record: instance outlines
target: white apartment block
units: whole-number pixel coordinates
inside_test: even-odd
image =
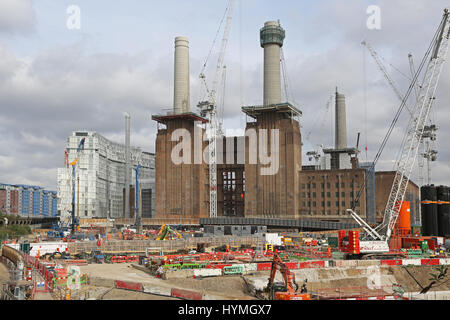
[[[67,138],[66,150],[68,154],[68,167],[58,169],[57,193],[58,197],[58,211],[63,219],[70,214],[72,206],[72,168],[70,164],[77,156],[77,149],[82,138],[85,138],[84,149],[80,151],[75,174],[75,215],[81,218],[124,218],[125,162],[125,144],[121,144],[110,141],[98,133],[90,131],[75,131]],[[131,174],[130,196],[132,204],[129,212],[134,213],[134,207],[136,176],[135,168],[140,164],[139,175],[139,182],[142,193],[139,206],[142,207],[142,218],[154,217],[155,164],[154,154],[144,152],[139,148],[130,146]]]

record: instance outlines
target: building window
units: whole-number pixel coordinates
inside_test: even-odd
[[[306,205],[306,204],[303,200],[302,205],[304,208]]]
[[[338,199],[339,196],[339,192],[335,192],[335,195]]]
[[[321,203],[322,208],[323,207],[325,207],[325,202],[323,200]]]
[[[316,188],[316,183],[312,183],[312,188]]]
[[[321,196],[322,198],[326,195],[325,194],[324,192],[321,192]]]
[[[339,188],[339,184],[338,181],[335,185],[336,188]]]
[[[321,188],[324,188],[325,184],[323,183],[321,183]]]
[[[341,192],[341,197],[345,197],[345,192]]]
[[[327,201],[327,206],[330,207],[331,206],[331,202],[329,201]]]
[[[329,192],[327,192],[327,197],[331,197],[331,193]]]
[[[336,201],[336,207],[339,207],[339,201]]]
[[[345,206],[345,201],[342,201],[341,203],[344,208]]]
[[[341,184],[341,188],[344,188],[345,187],[345,183],[343,181]]]
[[[313,198],[316,198],[316,192],[313,192]]]
[[[305,189],[305,184],[302,184],[301,187],[303,189]]]
[[[316,201],[313,201],[313,207],[316,207]]]
[[[330,188],[331,187],[330,184],[331,183],[327,183],[327,188]]]
[[[302,192],[302,197],[305,198],[305,192]]]

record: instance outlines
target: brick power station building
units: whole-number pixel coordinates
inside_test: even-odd
[[[264,79],[263,104],[258,106],[243,106],[242,110],[247,116],[245,136],[229,137],[220,137],[217,141],[217,185],[217,217],[249,217],[295,219],[315,219],[327,221],[347,221],[351,219],[345,209],[352,208],[369,223],[374,224],[381,221],[395,172],[375,172],[370,163],[359,163],[357,148],[347,147],[345,96],[336,90],[335,109],[335,148],[325,149],[319,166],[302,166],[302,140],[299,121],[302,114],[298,108],[290,103],[281,101],[281,86],[280,53],[285,37],[285,31],[278,22],[268,21],[260,31],[260,44],[264,51]],[[152,119],[158,122],[155,158],[156,203],[155,218],[209,218],[209,175],[208,162],[194,159],[207,147],[208,142],[202,139],[208,120],[190,110],[189,77],[189,43],[186,37],[177,37],[175,41],[174,110],[165,114],[153,115]],[[411,203],[412,222],[421,221],[418,212],[419,187],[410,181],[406,197]],[[181,164],[173,161],[174,150],[185,159]],[[180,136],[178,131],[183,128],[190,140]],[[262,156],[271,154],[271,164]],[[181,146],[182,151],[175,149]]]

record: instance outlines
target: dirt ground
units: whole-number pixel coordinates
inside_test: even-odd
[[[3,283],[4,283],[9,280],[9,272],[7,266],[2,263],[0,263],[0,288],[2,287]]]
[[[166,283],[178,288],[189,289],[206,293],[224,296],[228,296],[231,298],[250,299],[254,299],[254,297],[248,296],[246,290],[246,285],[243,279],[239,276],[227,276],[223,277],[217,277],[198,279],[176,279],[166,280]]]
[[[80,267],[82,273],[87,273],[89,277],[137,282],[150,286],[173,287],[201,292],[205,294],[218,295],[227,299],[255,299],[249,294],[244,280],[238,276],[232,276],[196,279],[190,278],[162,280],[147,273],[134,268],[129,264],[93,264]],[[296,281],[300,286],[306,278],[309,292],[318,290],[356,287],[368,287],[370,274],[366,267],[350,268],[304,269],[295,271]],[[405,267],[419,283],[420,287],[408,273],[403,266],[381,266],[376,271],[379,276],[378,283],[374,283],[390,289],[393,284],[401,284],[407,292],[418,292],[429,284],[430,273],[436,273],[436,266],[409,266]],[[143,300],[168,299],[168,297],[152,296],[142,293],[132,293],[131,291],[108,288],[103,288],[103,299]],[[265,286],[269,275],[269,271],[257,273],[246,278]],[[429,291],[445,291],[450,290],[450,279],[445,282],[433,288]],[[282,281],[281,275],[277,271],[276,281]]]
[[[113,290],[107,292],[103,297],[102,300],[180,300],[180,299],[155,295],[144,293],[125,290],[117,289],[111,289]]]

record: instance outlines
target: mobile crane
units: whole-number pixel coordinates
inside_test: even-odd
[[[442,20],[421,63],[401,104],[375,158],[373,165],[377,162],[398,119],[412,90],[416,88],[416,82],[423,67],[427,64],[415,107],[411,109],[411,119],[408,125],[406,135],[403,141],[399,159],[396,164],[396,172],[385,210],[383,221],[374,229],[351,209],[346,210],[365,231],[360,240],[357,232],[350,231],[349,238],[351,253],[358,256],[376,253],[390,252],[389,242],[399,215],[414,164],[424,132],[427,119],[434,101],[437,87],[449,46],[450,28],[449,9],[445,9]]]
[[[274,252],[273,258],[269,280],[268,285],[266,289],[269,293],[269,300],[311,300],[311,296],[307,292],[305,284],[302,287],[301,292],[298,292],[299,287],[295,280],[295,274],[291,272],[287,266],[285,265],[277,252]],[[274,282],[275,276],[278,268],[283,277],[284,282]]]

